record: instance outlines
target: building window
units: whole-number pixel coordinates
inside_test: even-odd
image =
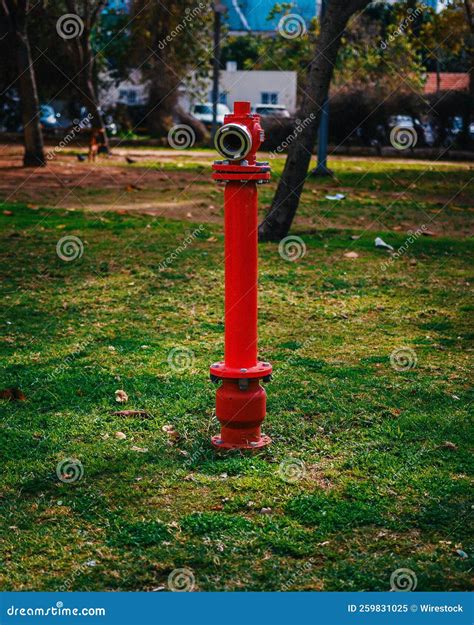
[[[261,103],[264,104],[278,104],[278,93],[276,92],[262,92],[261,95]]]
[[[119,101],[123,103],[128,103],[126,104],[132,105],[137,103],[137,91],[133,89],[120,89],[119,92]]]
[[[219,94],[219,103],[222,104],[227,105],[227,92],[223,92]]]

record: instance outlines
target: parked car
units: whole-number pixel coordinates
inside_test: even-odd
[[[213,113],[213,107],[212,103],[208,102],[207,103],[195,104],[192,106],[190,111],[191,115],[204,124],[209,130],[212,125]],[[224,116],[231,113],[229,109],[225,104],[217,103],[217,115],[216,120],[218,125],[222,125],[224,122]]]
[[[288,119],[291,117],[289,112],[284,105],[268,104],[258,104],[253,107],[253,111],[263,117],[274,117]]]
[[[407,115],[394,115],[389,117],[388,122],[388,136],[390,136],[390,132],[396,127],[400,129],[413,129],[416,133],[416,145],[421,146],[433,146],[436,140],[436,134],[433,125],[428,122],[423,123],[417,118]]]

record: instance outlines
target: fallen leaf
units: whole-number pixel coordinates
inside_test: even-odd
[[[115,391],[115,396],[116,402],[120,403],[124,403],[128,401],[128,396],[126,392],[120,389]]]
[[[7,388],[1,391],[0,392],[0,399],[6,399],[12,401],[24,401],[27,399],[21,389],[14,387],[10,387],[12,388]]]
[[[457,445],[450,441],[445,441],[442,446],[443,448],[452,450],[456,450],[458,449]]]
[[[147,412],[138,410],[120,410],[122,411],[117,411],[113,412],[113,416],[131,417],[135,416],[145,418],[149,418],[150,416]]]
[[[355,259],[359,257],[359,254],[356,252],[348,252],[344,254],[344,257],[352,259]]]
[[[260,514],[271,514],[272,510],[270,507],[264,507],[260,510]]]
[[[118,431],[115,433],[115,437],[120,440],[123,440],[127,438],[125,433],[121,432],[122,431]]]
[[[148,452],[148,448],[142,448],[134,445],[134,446],[131,447],[131,450],[137,452],[142,453],[146,453]]]
[[[5,210],[4,209],[3,214],[7,216],[11,216],[13,215],[13,211],[9,210]]]
[[[163,426],[162,427],[162,431],[166,433],[171,442],[177,441],[178,440],[180,436],[178,432],[174,429],[173,425],[167,424]]]

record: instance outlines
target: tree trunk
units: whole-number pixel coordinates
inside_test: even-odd
[[[82,32],[66,41],[66,46],[75,74],[73,81],[80,102],[91,116],[91,128],[103,130],[105,148],[110,149],[104,121],[100,108],[94,80],[94,69],[95,57],[91,42],[92,32],[103,8],[106,4],[106,0],[83,0],[79,3],[74,0],[66,0],[66,5],[69,12],[80,17],[82,24]]]
[[[470,33],[470,37],[468,41],[468,58],[470,59],[469,68],[469,99],[466,104],[463,125],[463,141],[464,147],[468,147],[471,141],[469,130],[470,123],[474,109],[474,18],[471,4],[471,0],[464,0],[465,14]]]
[[[19,80],[19,90],[21,102],[25,150],[23,162],[24,166],[45,166],[45,161],[43,139],[39,117],[39,104],[36,83],[27,32],[26,19],[28,8],[28,2],[21,2],[16,17],[16,57]]]
[[[102,130],[106,147],[109,149],[109,144],[106,131],[105,124],[100,108],[94,84],[94,57],[90,42],[90,35],[89,31],[85,29],[84,34],[75,41],[76,46],[72,48],[72,54],[77,75],[75,81],[77,87],[79,100],[91,116],[91,124],[92,128]]]
[[[352,14],[369,4],[369,0],[329,0],[326,12],[321,25],[321,32],[317,42],[310,70],[307,89],[299,115],[301,120],[300,131],[290,146],[284,169],[271,206],[259,228],[259,239],[277,241],[287,235],[298,207],[301,193],[306,179],[321,117],[321,109],[327,96],[342,36],[347,23]]]
[[[162,71],[156,69],[150,85],[147,119],[147,125],[153,135],[161,137],[166,135],[173,124],[173,116],[177,106],[179,79],[174,75],[169,72],[163,67]]]
[[[95,88],[93,82],[92,76],[85,76],[81,82],[80,91],[80,97],[82,104],[86,107],[88,112],[91,116],[91,127],[103,130],[107,146],[108,144],[104,120],[99,106]]]

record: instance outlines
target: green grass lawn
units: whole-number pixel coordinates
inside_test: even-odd
[[[171,570],[188,567],[194,574],[196,590],[389,590],[391,573],[400,568],[410,568],[417,576],[417,590],[468,590],[472,566],[470,480],[471,476],[469,362],[472,355],[472,244],[462,236],[420,237],[394,262],[374,245],[374,232],[332,228],[294,229],[306,244],[306,254],[295,263],[282,259],[275,244],[260,245],[260,356],[274,365],[275,378],[267,387],[268,411],[264,429],[274,443],[260,454],[215,455],[209,437],[220,430],[214,414],[214,388],[208,378],[208,365],[223,355],[223,238],[220,225],[203,225],[197,238],[163,271],[159,266],[199,224],[110,213],[88,213],[2,204],[0,213],[2,298],[1,389],[20,388],[25,400],[0,399],[1,426],[2,588],[6,590],[148,590],[165,587]],[[67,263],[55,253],[58,240],[73,235],[82,241],[83,255]],[[378,189],[370,175],[357,183],[362,195],[399,191],[388,173]],[[58,479],[57,465],[67,459],[79,460],[84,474],[71,484]],[[380,231],[396,248],[407,240],[406,232]],[[468,181],[467,172],[453,171],[448,183],[459,188]],[[412,367],[398,367],[391,356],[403,347]],[[115,410],[145,410],[146,416],[116,416]],[[334,210],[341,215],[358,207],[340,202]],[[126,404],[116,403],[115,391],[121,389],[129,395]],[[436,210],[436,199],[421,198],[427,211]],[[179,371],[170,355],[183,349]],[[295,481],[287,481],[287,465],[296,467]],[[410,215],[418,213],[417,199],[411,199]]]

